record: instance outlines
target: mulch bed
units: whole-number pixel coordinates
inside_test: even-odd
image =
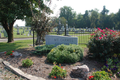
[[[32,75],[44,78],[47,80],[54,80],[49,77],[49,73],[50,73],[53,67],[53,64],[48,62],[46,59],[47,57],[43,55],[41,56],[37,56],[32,54],[31,52],[32,52],[36,49],[32,48],[25,48],[27,49],[24,49],[16,50],[23,55],[20,57],[13,57],[7,56],[4,54],[0,54],[0,58],[1,58],[9,62],[12,66],[20,69],[24,72]],[[97,62],[94,60],[88,58],[87,55],[88,49],[86,48],[84,48],[84,57],[83,61],[74,63],[75,64],[61,64],[61,67],[62,65],[64,69],[67,70],[67,74],[66,78],[63,79],[66,80],[81,80],[78,78],[74,78],[72,74],[71,73],[72,68],[75,66],[86,64],[89,68],[90,70],[90,72],[101,70],[100,69],[103,65],[103,63]],[[28,67],[29,68],[22,67],[22,60],[28,58],[32,59],[33,63],[34,62],[32,66]],[[120,80],[120,79],[114,79],[114,78],[111,80]]]

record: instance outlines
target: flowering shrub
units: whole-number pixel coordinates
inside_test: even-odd
[[[31,66],[33,64],[32,60],[28,59],[26,59],[22,61],[22,66],[27,67]]]
[[[49,76],[53,78],[61,78],[66,77],[67,71],[63,69],[63,68],[60,64],[60,67],[55,64],[57,63],[54,63],[54,67],[52,69],[51,73],[49,73]]]
[[[47,58],[48,61],[53,63],[55,61],[58,63],[74,63],[83,59],[83,51],[81,47],[77,45],[73,44],[69,45],[65,45],[63,44],[61,45],[60,45],[54,48],[48,53]]]
[[[89,80],[111,80],[111,79],[108,74],[107,72],[103,71],[95,71],[97,72],[93,72],[92,75],[93,76],[89,76]]]
[[[87,46],[88,46],[90,54],[91,52],[94,59],[95,58],[99,60],[103,61],[107,58],[111,57],[113,54],[113,53],[117,52],[116,53],[120,52],[119,47],[120,49],[120,44],[119,46],[120,42],[119,33],[116,31],[115,31],[108,29],[107,28],[102,30],[103,29],[98,28],[95,32],[96,33],[91,34],[90,41],[89,41]],[[116,47],[117,44],[117,49]]]
[[[8,51],[10,52],[5,52],[6,55],[14,55],[12,53],[15,51]]]

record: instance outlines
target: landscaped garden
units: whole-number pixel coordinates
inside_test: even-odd
[[[75,79],[77,80],[82,79],[95,80],[119,80],[120,74],[120,44],[120,39],[119,32],[108,29],[107,28],[102,30],[103,29],[98,28],[95,32],[91,34],[90,40],[88,42],[87,47],[82,48],[81,46],[72,44],[69,45],[65,45],[63,44],[56,47],[53,45],[48,45],[38,46],[34,48],[21,48],[19,49],[12,48],[12,50],[9,50],[0,56],[0,57],[9,62],[10,62],[13,67],[16,67],[20,69],[24,72],[30,74],[47,79],[47,80],[58,79],[70,80]],[[76,67],[80,67],[84,65],[88,66],[87,67],[87,68],[84,67],[81,72],[75,72]],[[18,57],[13,57],[13,55],[14,51],[16,51],[22,54],[22,56]],[[85,74],[82,74],[82,71],[85,72]],[[79,71],[79,70],[80,69],[76,70]]]

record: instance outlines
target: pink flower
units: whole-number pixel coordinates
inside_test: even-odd
[[[113,30],[109,30],[112,32],[113,32]]]
[[[103,32],[103,30],[100,31]]]
[[[106,34],[105,36],[107,36]]]
[[[106,29],[108,29],[107,27]]]
[[[99,39],[102,39],[102,37],[99,37]]]
[[[102,37],[104,37],[103,34]]]
[[[99,27],[98,30],[101,30]]]
[[[104,30],[103,33],[104,34],[105,34]]]

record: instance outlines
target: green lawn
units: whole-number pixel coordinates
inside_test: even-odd
[[[33,41],[31,40],[18,40],[20,41],[16,41],[13,43],[0,42],[0,52],[6,51],[10,51],[19,49],[31,47],[28,45],[32,45],[33,43]]]

